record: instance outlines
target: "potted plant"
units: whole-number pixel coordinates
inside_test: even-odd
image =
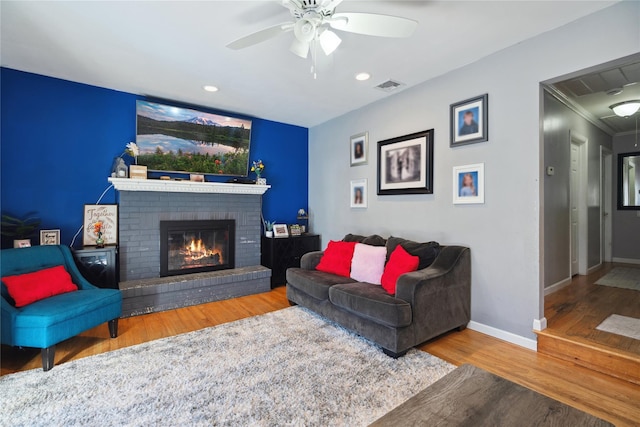
[[[275,223],[275,221],[265,221],[265,236],[268,238],[272,238],[273,236],[273,226]]]
[[[34,235],[41,222],[39,218],[35,217],[32,212],[22,219],[6,214],[2,214],[1,229],[1,233],[2,235],[13,239],[14,244],[14,248],[31,247],[31,239]]]

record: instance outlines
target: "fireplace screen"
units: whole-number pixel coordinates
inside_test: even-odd
[[[161,276],[167,276],[234,268],[235,221],[231,220],[206,220],[204,221],[161,221]]]

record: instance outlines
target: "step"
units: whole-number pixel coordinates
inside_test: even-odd
[[[547,329],[542,331],[536,331],[538,338],[537,348],[539,353],[545,354],[583,366],[593,370],[640,385],[640,355],[622,350],[611,348],[598,343],[577,337],[567,337],[556,333],[552,330]]]

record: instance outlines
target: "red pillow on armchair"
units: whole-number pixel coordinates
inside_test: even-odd
[[[15,302],[15,306],[19,308],[40,300],[53,296],[78,290],[77,286],[73,283],[71,277],[64,267],[63,265],[44,269],[35,272],[18,275],[3,277],[2,281],[7,288],[9,294]]]

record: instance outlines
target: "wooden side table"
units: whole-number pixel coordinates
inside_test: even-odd
[[[286,270],[289,268],[300,267],[300,260],[303,255],[309,252],[320,250],[320,236],[315,234],[305,234],[298,236],[293,236],[282,238],[268,238],[262,235],[261,246],[261,264],[266,267],[272,269],[271,283],[271,287],[281,286],[286,284]]]
[[[118,269],[117,246],[109,246],[102,248],[88,246],[81,249],[74,249],[73,251],[76,264],[84,277],[92,284],[101,288],[109,288],[118,289]]]

